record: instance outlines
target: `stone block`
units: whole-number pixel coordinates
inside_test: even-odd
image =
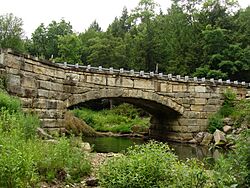
[[[36,98],[37,97],[37,93],[38,93],[36,88],[21,88],[22,92],[22,96],[24,97],[31,98]]]
[[[220,100],[218,99],[208,99],[208,100],[207,104],[210,105],[216,105],[221,104]]]
[[[204,109],[204,105],[191,105],[191,111],[202,112]]]
[[[15,69],[6,67],[6,70],[8,74],[19,75],[20,74],[20,70],[19,69]]]
[[[38,88],[41,89],[48,90],[52,90],[52,86],[50,81],[44,81],[40,80],[39,82],[38,80]]]
[[[140,89],[153,90],[154,90],[154,81],[150,79],[135,79],[134,82],[134,88]]]
[[[176,132],[188,132],[188,127],[186,126],[171,126],[171,128],[170,126],[168,130]]]
[[[64,91],[63,88],[63,84],[55,83],[52,82],[51,85],[51,90],[56,91],[62,91],[60,92]]]
[[[213,137],[213,135],[211,134],[206,132],[204,135],[202,142],[199,144],[204,145],[208,146],[212,141]]]
[[[215,105],[205,105],[204,107],[204,111],[207,112],[216,112],[219,108],[219,106]]]
[[[207,103],[207,99],[205,98],[195,98],[195,102],[194,100],[195,105],[203,105]]]
[[[211,93],[195,93],[195,98],[207,98],[205,99],[211,98]]]
[[[21,79],[19,75],[15,75],[9,74],[7,77],[7,86],[9,87],[16,86],[20,86],[21,84]]]
[[[33,100],[32,98],[20,98],[22,104],[22,108],[32,108]]]
[[[205,93],[206,91],[206,86],[195,86],[195,92],[201,93]]]
[[[215,143],[215,145],[222,145],[226,143],[227,142],[225,137],[225,133],[217,129],[214,133],[213,135]]]
[[[196,125],[192,126],[191,125],[187,127],[187,129],[188,127],[187,132],[193,133],[198,132],[200,131],[200,127],[198,126],[194,126]]]
[[[25,71],[32,72],[33,71],[33,67],[32,64],[26,63],[25,62],[21,68],[21,69]]]
[[[172,85],[172,91],[175,92],[184,92],[183,85],[181,84],[177,84],[179,85]]]
[[[132,79],[124,77],[122,77],[121,80],[121,85],[122,87],[126,87],[133,88],[134,82]]]
[[[189,111],[185,111],[183,115],[185,117],[189,119],[201,118],[200,117],[201,112]]]
[[[101,85],[106,85],[107,81],[106,83],[106,77],[103,75],[93,74],[95,75],[87,75],[87,83],[91,83]]]
[[[33,65],[33,72],[37,74],[46,75],[48,75],[45,73],[49,70],[41,66]]]
[[[172,92],[173,91],[172,88],[172,84],[168,83],[160,83],[160,91],[163,92]]]
[[[182,126],[193,126],[197,125],[197,119],[182,118],[180,118],[179,120],[178,118],[179,125]]]
[[[38,97],[45,98],[49,98],[49,91],[47,90],[42,89],[38,89]]]
[[[65,79],[66,77],[65,72],[60,70],[55,70],[54,76],[57,78]]]
[[[107,79],[107,85],[110,86],[116,86],[116,77],[114,77],[108,76]]]
[[[188,85],[187,87],[187,91],[192,93],[195,92],[195,86],[191,85],[192,86]]]
[[[20,70],[21,66],[21,62],[19,61],[14,57],[12,57],[8,56],[5,60],[6,60],[6,66],[11,68]]]
[[[21,86],[25,88],[36,88],[37,87],[36,80],[32,77],[28,77],[24,76],[23,78],[22,76],[21,82]]]

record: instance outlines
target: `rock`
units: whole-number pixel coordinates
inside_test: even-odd
[[[206,145],[207,146],[212,142],[213,136],[212,134],[206,132],[205,134],[204,132],[204,136],[202,142],[199,144],[203,145]]]
[[[80,146],[80,147],[82,151],[91,152],[92,150],[92,149],[89,143],[87,142],[82,142]]]
[[[227,133],[232,130],[232,126],[226,125],[223,127],[223,132],[226,133]]]
[[[88,125],[82,120],[74,116],[74,114],[70,112],[66,112],[64,117],[65,123],[64,127],[65,125],[66,130],[76,135],[80,135],[88,137],[94,137],[98,135],[94,129]]]
[[[223,145],[227,142],[225,137],[225,133],[217,129],[216,130],[213,135],[215,143],[215,145]]]
[[[36,129],[38,136],[39,134],[39,138],[40,137],[43,139],[53,139],[53,137],[47,133],[41,128],[37,128],[37,131]]]
[[[198,132],[194,138],[199,144],[203,139],[204,135],[204,132],[199,132],[199,134]]]
[[[45,142],[54,144],[58,144],[60,142],[54,139],[47,139],[49,140],[45,140]]]
[[[187,141],[192,144],[196,144],[197,142],[197,140],[193,138],[194,139]]]
[[[233,123],[232,119],[227,117],[228,118],[224,118],[223,120],[223,124],[231,126],[233,125]]]
[[[218,159],[222,156],[221,155],[218,149],[215,149],[213,152],[213,159]]]
[[[98,186],[98,182],[99,180],[98,179],[94,177],[89,177],[91,178],[86,179],[86,182],[87,186]]]

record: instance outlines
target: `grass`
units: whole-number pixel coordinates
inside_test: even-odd
[[[127,104],[123,104],[121,105],[116,107],[110,110],[108,110],[94,111],[86,108],[78,109],[74,109],[73,112],[75,116],[85,121],[86,123],[97,131],[106,132],[111,131],[109,132],[120,133],[131,133],[134,126],[140,127],[146,129],[149,127],[149,117],[143,117],[145,118],[140,117],[140,112],[135,108],[131,105]]]
[[[10,188],[19,187],[37,187],[40,181],[50,182],[55,180],[60,181],[72,181],[76,182],[81,180],[82,177],[90,173],[90,163],[85,153],[82,152],[80,148],[73,145],[71,139],[66,138],[64,137],[60,138],[54,143],[49,142],[39,139],[36,134],[36,128],[40,126],[40,121],[35,115],[23,113],[21,110],[21,104],[19,100],[9,96],[4,92],[0,90],[0,168],[0,187],[6,187]]]

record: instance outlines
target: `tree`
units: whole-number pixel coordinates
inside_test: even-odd
[[[12,14],[6,14],[0,16],[0,48],[11,48],[17,51],[23,52],[24,48],[22,39],[23,35],[23,28],[22,30],[23,23],[21,18],[16,17]]]
[[[122,12],[122,16],[119,18],[116,17],[112,24],[110,24],[107,30],[107,33],[109,33],[113,35],[115,37],[119,37],[124,38],[125,35],[129,30],[131,26],[131,24],[129,22],[129,17],[128,12],[126,7],[124,7]]]
[[[96,20],[94,20],[90,25],[88,29],[89,30],[96,31],[97,32],[101,32],[101,28]]]
[[[80,38],[75,34],[70,34],[72,35],[68,35],[60,36],[58,42],[58,48],[59,52],[58,53],[59,57],[55,59],[57,60],[55,61],[67,62],[71,64],[75,64],[77,63],[81,64],[81,56],[82,44]]]
[[[29,50],[33,55],[42,56],[46,58],[47,59],[59,57],[58,41],[60,36],[64,36],[73,33],[71,24],[63,19],[58,23],[56,21],[52,21],[46,28],[43,23],[36,29],[34,33],[32,33],[32,45]]]

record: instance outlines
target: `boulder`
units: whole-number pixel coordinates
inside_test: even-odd
[[[188,142],[192,144],[196,144],[197,142],[197,140],[193,138],[194,139],[189,140]]]
[[[226,125],[232,126],[233,124],[233,120],[231,118],[227,117],[223,119],[223,124]]]
[[[194,138],[199,144],[203,139],[204,135],[204,132],[199,132],[199,134],[198,132]]]
[[[88,186],[95,187],[93,186],[98,186],[98,182],[99,180],[97,178],[93,177],[88,177],[90,178],[86,179],[86,185]]]
[[[82,151],[91,152],[92,150],[92,149],[89,143],[87,142],[82,142],[80,146],[80,147]]]
[[[226,133],[230,132],[232,130],[232,126],[226,125],[223,127],[223,132]]]
[[[207,146],[212,142],[213,136],[213,135],[207,132],[203,134],[205,135],[204,136],[202,142],[199,144],[203,145],[206,145]]]
[[[39,135],[40,138],[45,139],[53,139],[53,137],[47,133],[41,128],[37,128],[37,130],[36,130],[38,135]]]
[[[225,142],[227,142],[225,137],[225,133],[217,129],[216,130],[213,135],[215,143],[215,145],[223,145],[227,143]]]

